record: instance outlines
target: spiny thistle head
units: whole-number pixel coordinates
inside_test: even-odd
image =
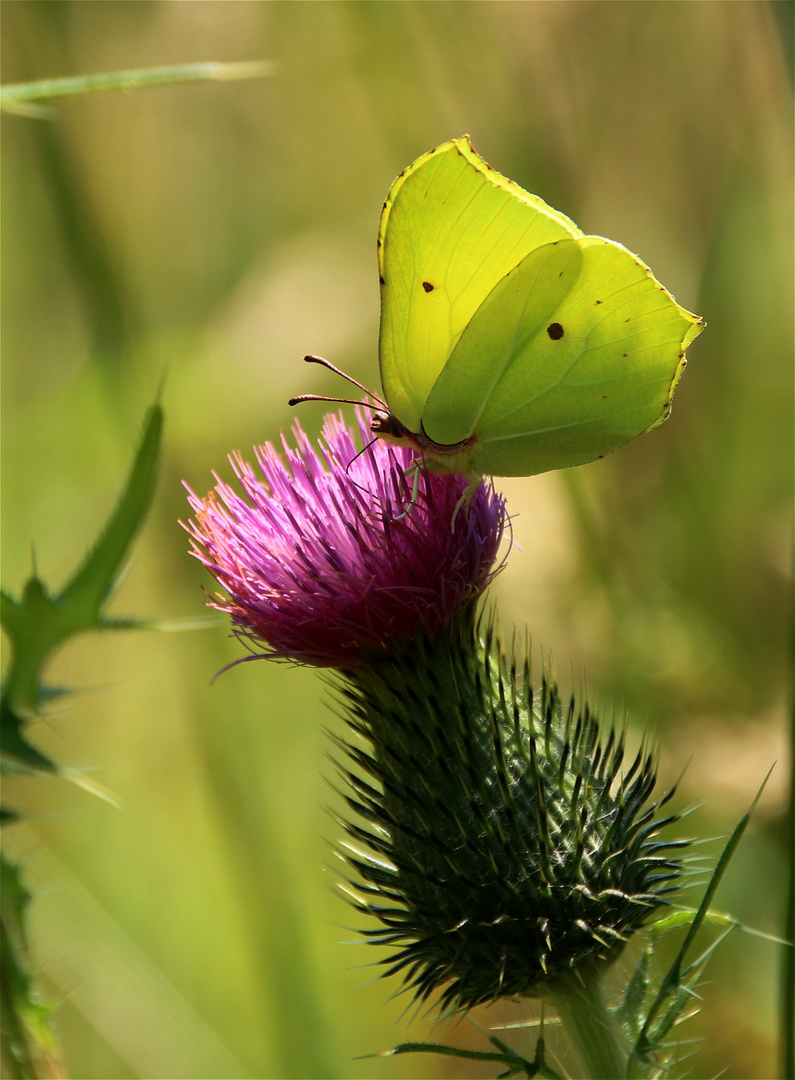
[[[263,655],[325,667],[358,667],[366,654],[390,649],[420,633],[430,640],[481,593],[500,567],[494,568],[506,522],[504,501],[490,486],[480,485],[467,508],[459,507],[468,482],[461,476],[420,473],[416,500],[412,506],[411,450],[390,447],[379,439],[360,452],[341,416],[327,415],[320,444],[314,447],[297,422],[293,428],[296,450],[283,438],[283,457],[271,443],[254,448],[259,474],[237,453],[229,458],[243,495],[217,477],[215,490],[202,500],[187,488],[196,519],[187,525],[194,553],[230,596],[219,596],[209,605],[231,614],[235,631]],[[369,437],[367,422],[359,412],[358,423],[363,440]]]
[[[538,694],[532,690],[528,661],[505,660],[489,627],[483,641],[470,613],[464,613],[444,634],[349,676],[341,688],[354,738],[341,744],[350,760],[345,770],[348,803],[360,820],[345,825],[354,843],[346,852],[359,908],[381,922],[368,938],[397,950],[384,962],[421,1000],[439,989],[442,1006],[464,1008],[503,997],[546,996],[571,979],[596,978],[673,890],[682,866],[669,850],[681,845],[657,840],[657,832],[675,818],[659,819],[656,812],[671,793],[656,804],[649,802],[656,781],[652,756],[643,748],[623,773],[624,740],[613,731],[603,737],[589,707],[563,706],[556,687],[544,679]]]

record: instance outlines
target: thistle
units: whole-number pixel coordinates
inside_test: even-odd
[[[296,451],[283,440],[283,457],[270,444],[255,450],[260,476],[237,454],[230,459],[244,496],[216,477],[216,491],[203,500],[188,490],[196,519],[187,525],[193,551],[228,593],[208,602],[232,616],[233,630],[256,655],[337,669],[334,677],[350,734],[336,739],[350,820],[343,822],[350,840],[343,848],[354,905],[380,924],[364,932],[370,941],[391,950],[381,963],[419,1002],[433,997],[441,1008],[462,1011],[503,998],[544,998],[552,1002],[581,1057],[583,1076],[626,1076],[631,1056],[630,1030],[605,1008],[601,979],[634,933],[650,920],[679,884],[678,842],[657,835],[676,818],[657,813],[673,793],[652,802],[656,768],[646,745],[625,765],[624,734],[601,727],[588,704],[565,703],[548,674],[534,687],[527,650],[505,654],[492,617],[477,617],[476,602],[496,572],[507,519],[503,500],[489,487],[480,487],[450,528],[467,482],[462,476],[422,474],[416,501],[406,474],[412,454],[377,442],[358,452],[351,430],[332,415],[316,448],[295,425]],[[542,1039],[534,1062],[523,1061],[493,1036],[501,1053],[482,1055],[531,1074],[555,1075],[544,1065]]]

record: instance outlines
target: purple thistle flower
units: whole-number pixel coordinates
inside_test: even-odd
[[[254,449],[261,476],[236,452],[229,459],[244,493],[243,497],[216,475],[216,488],[203,500],[187,488],[196,519],[184,526],[191,537],[192,551],[228,593],[208,605],[231,614],[236,635],[257,643],[257,656],[296,661],[322,667],[361,667],[369,650],[383,650],[422,631],[430,640],[485,589],[502,565],[494,566],[507,521],[504,500],[489,486],[481,485],[450,526],[468,480],[460,475],[420,473],[417,501],[410,507],[414,479],[404,473],[414,457],[409,449],[391,447],[379,439],[360,453],[341,415],[328,414],[317,449],[296,421],[292,430],[298,450],[292,450],[282,435],[284,458],[270,442]],[[356,411],[362,440],[370,438],[367,419]]]

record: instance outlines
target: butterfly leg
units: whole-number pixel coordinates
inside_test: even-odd
[[[407,508],[399,515],[394,518],[395,521],[401,520],[408,516],[411,510],[417,502],[419,493],[419,481],[420,473],[424,466],[424,464],[421,459],[416,459],[405,469],[404,474],[407,478],[411,475],[413,479],[411,499]]]
[[[451,532],[455,532],[455,524],[457,516],[462,507],[468,510],[474,495],[482,482],[482,476],[478,476],[469,483],[458,500],[454,509],[451,521]]]

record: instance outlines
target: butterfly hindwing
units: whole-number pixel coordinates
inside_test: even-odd
[[[558,241],[532,252],[491,291],[466,328],[428,398],[423,419],[424,431],[437,442],[454,442],[477,434],[474,467],[495,475],[526,475],[594,460],[661,422],[667,415],[673,390],[684,366],[684,350],[701,328],[700,320],[677,305],[644,264],[622,246],[595,236]]]

